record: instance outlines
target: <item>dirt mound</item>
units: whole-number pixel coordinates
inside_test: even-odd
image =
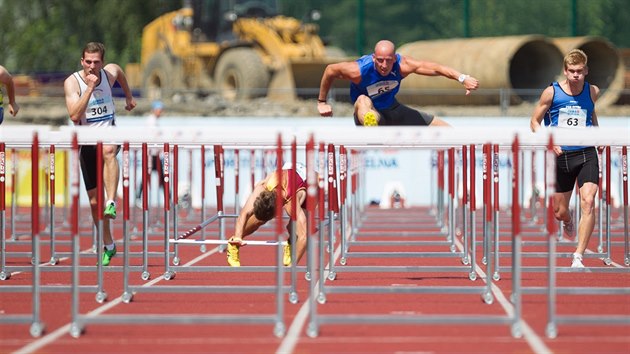
[[[201,117],[318,117],[317,104],[315,100],[303,100],[279,101],[262,98],[245,101],[228,101],[219,96],[213,95],[202,98],[182,95],[176,96],[171,100],[164,102],[164,116]],[[23,96],[18,98],[20,109],[18,116],[14,118],[5,114],[4,124],[10,125],[17,124],[31,124],[61,126],[69,124],[69,120],[63,97],[37,97]],[[528,118],[534,110],[534,103],[524,103],[519,105],[510,106],[503,109],[499,106],[434,106],[414,107],[440,117],[468,116],[489,117],[519,116]],[[117,99],[116,104],[118,108],[117,115],[143,116],[149,114],[151,105],[150,101],[140,98],[137,102],[137,107],[132,112],[128,112],[123,109],[125,104],[123,99]],[[599,117],[612,116],[630,116],[630,105],[614,105],[597,110]],[[350,117],[354,114],[352,104],[346,102],[331,102],[335,117]]]

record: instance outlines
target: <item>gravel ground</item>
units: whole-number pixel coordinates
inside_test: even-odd
[[[165,103],[164,116],[188,116],[255,117],[313,117],[318,116],[315,100],[276,101],[263,98],[237,102],[229,102],[218,96],[208,96],[204,98],[179,97]],[[59,126],[68,124],[67,113],[63,97],[30,97],[25,96],[17,98],[20,108],[18,116],[14,118],[5,113],[4,125],[35,124]],[[415,107],[440,117],[457,116],[472,116],[495,117],[514,116],[525,117],[530,116],[534,107],[534,103],[522,103],[503,110],[498,106],[435,106]],[[150,110],[150,102],[143,99],[138,99],[136,108],[131,113],[124,110],[124,100],[117,101],[117,114],[121,116],[127,115],[140,116],[147,115]],[[630,105],[614,105],[598,109],[598,116],[630,116]],[[332,102],[335,116],[348,117],[352,116],[353,109],[351,104],[343,102]]]

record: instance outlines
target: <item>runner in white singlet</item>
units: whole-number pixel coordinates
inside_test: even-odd
[[[82,69],[68,77],[64,83],[65,100],[70,119],[77,125],[100,126],[115,126],[115,108],[111,89],[115,82],[119,83],[124,92],[126,104],[125,109],[132,110],[136,105],[124,73],[120,66],[112,63],[105,65],[104,60],[105,48],[103,44],[95,42],[90,42],[83,49],[81,60]],[[103,180],[106,200],[105,217],[112,219],[116,218],[115,197],[119,179],[119,167],[116,155],[119,149],[118,145],[103,145]],[[97,189],[97,159],[95,146],[83,145],[80,151],[80,160],[83,177],[90,202],[94,222],[98,221]],[[104,250],[102,260],[102,265],[109,265],[111,259],[116,253],[116,248],[111,234],[109,222],[104,222],[103,235]]]

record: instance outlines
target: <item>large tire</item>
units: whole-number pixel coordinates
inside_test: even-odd
[[[219,93],[225,98],[231,100],[238,100],[266,96],[270,75],[268,70],[257,53],[252,48],[235,48],[227,51],[219,58],[215,72],[215,80]]]
[[[153,100],[160,100],[172,96],[179,90],[183,88],[182,71],[181,61],[163,52],[156,52],[151,58],[144,69],[143,74],[143,96]]]

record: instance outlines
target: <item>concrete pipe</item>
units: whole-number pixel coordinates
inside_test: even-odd
[[[432,77],[417,75],[409,75],[402,83],[400,92],[398,96],[401,102],[420,105],[453,104],[500,104],[502,99],[509,97],[511,105],[526,101],[535,102],[544,88],[556,79],[558,71],[562,71],[562,62],[563,56],[559,49],[547,38],[539,35],[494,37],[463,39],[456,39],[413,42],[399,47],[398,52],[418,60],[431,61],[452,67],[459,71],[476,77],[480,82],[480,89],[466,97],[462,85],[456,81],[440,77]],[[502,96],[502,92],[506,94],[506,89],[511,89],[508,95]]]
[[[586,80],[591,83],[597,85],[600,89],[600,95],[597,102],[598,107],[606,106],[615,103],[618,99],[624,87],[625,69],[620,54],[614,45],[602,37],[586,36],[584,37],[573,37],[553,38],[552,41],[561,51],[565,55],[572,49],[581,49],[587,54],[589,71]],[[564,78],[563,70],[561,70],[560,79]]]

